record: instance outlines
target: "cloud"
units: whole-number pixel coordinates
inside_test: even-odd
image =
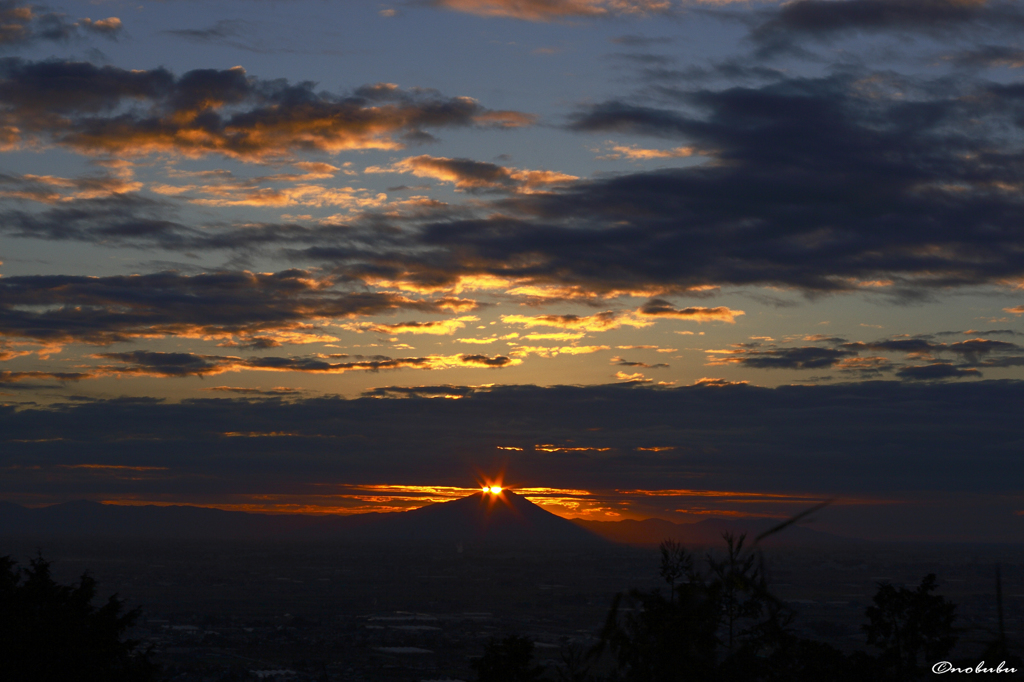
[[[667,388],[636,386],[385,386],[362,399],[266,397],[259,400],[218,398],[172,402],[121,399],[0,410],[0,467],[31,461],[36,464],[106,463],[169,467],[183,475],[201,475],[221,492],[271,485],[288,471],[287,481],[356,483],[394,480],[394,471],[402,472],[405,483],[456,485],[477,468],[489,472],[497,457],[506,458],[509,483],[583,489],[646,489],[693,488],[696,479],[706,489],[884,495],[911,486],[919,490],[1018,493],[1024,470],[1019,455],[1019,430],[1013,427],[1024,392],[1024,383],[1012,381],[950,383],[888,382],[766,388],[709,380],[708,385]],[[304,438],[301,449],[223,439],[222,433],[298,433]],[[608,450],[584,452],[535,453],[536,443],[567,444],[566,438],[577,438],[576,446]],[[877,475],[893,468],[914,472],[914,480]],[[42,435],[67,442],[58,447],[29,443]],[[637,445],[676,448],[637,456]],[[494,453],[498,446],[525,448],[520,454]],[[430,395],[460,395],[462,400],[434,400]],[[236,456],[244,456],[247,466],[239,471]]]
[[[734,324],[736,316],[745,315],[744,311],[732,310],[724,306],[711,308],[707,307],[689,307],[677,310],[669,301],[655,298],[646,303],[637,311],[642,316],[689,320],[700,322],[711,321],[722,321]]]
[[[290,84],[284,81],[264,81],[248,76],[243,68],[194,70],[177,77],[164,69],[130,71],[111,66],[98,67],[88,62],[51,61],[33,62],[10,58],[0,61],[0,98],[4,103],[2,119],[10,138],[9,145],[26,146],[54,143],[87,154],[129,154],[174,153],[190,157],[218,154],[246,161],[285,158],[302,151],[336,152],[354,149],[402,149],[407,142],[433,139],[425,130],[442,127],[478,127],[507,128],[531,124],[534,118],[518,112],[488,110],[469,97],[445,97],[436,92],[422,89],[403,90],[389,83],[363,86],[344,96],[315,91],[313,83]]]
[[[810,292],[854,292],[902,298],[951,287],[1014,282],[1024,279],[1024,215],[1018,199],[1019,151],[997,131],[1014,130],[1024,109],[1024,95],[1010,85],[949,79],[925,81],[853,70],[821,78],[787,78],[767,85],[694,90],[681,94],[681,108],[658,109],[613,101],[583,109],[570,126],[580,132],[619,131],[682,139],[709,152],[709,161],[700,165],[593,178],[532,194],[521,193],[454,206],[436,203],[369,209],[342,224],[216,225],[207,230],[170,222],[167,204],[123,194],[34,213],[8,211],[0,223],[8,233],[119,244],[157,244],[166,248],[250,250],[285,246],[291,258],[325,265],[368,282],[389,282],[423,291],[455,290],[481,282],[498,282],[518,295],[592,299],[634,291],[652,297],[724,286],[773,286]]]
[[[464,328],[467,322],[480,321],[477,316],[463,316],[458,318],[436,321],[421,322],[411,321],[393,324],[373,323],[349,323],[340,326],[351,331],[364,332],[372,332],[391,335],[404,333],[438,335],[452,335],[458,330]]]
[[[981,371],[971,368],[960,368],[948,363],[935,363],[926,365],[905,367],[896,372],[898,377],[914,380],[923,381],[938,380],[954,378],[981,378]]]
[[[995,67],[1018,68],[1024,67],[1024,50],[998,45],[983,45],[976,49],[957,52],[945,57],[956,66],[971,68],[990,68]]]
[[[803,36],[825,39],[844,34],[885,31],[906,32],[922,32],[944,35],[959,33],[971,28],[1012,30],[1024,25],[1024,15],[1017,3],[985,0],[800,0],[784,4],[776,10],[769,12],[767,20],[751,32],[752,38],[768,49],[777,49],[787,46],[792,39]]]
[[[890,352],[905,353],[912,357],[923,358],[930,358],[932,354],[945,348],[945,344],[936,344],[926,339],[920,338],[901,338],[871,342],[861,342],[841,343],[842,347],[848,350],[859,352],[865,350],[880,352]]]
[[[716,366],[734,364],[752,368],[765,369],[817,369],[831,367],[845,358],[857,354],[851,351],[814,347],[799,347],[797,348],[778,348],[764,349],[739,348],[728,350],[713,350],[707,352],[713,354],[709,365]]]
[[[269,337],[279,342],[308,342],[310,334],[316,340],[324,340],[316,325],[324,321],[393,312],[404,309],[436,313],[460,307],[467,302],[444,297],[436,299],[409,298],[398,294],[339,290],[332,279],[301,270],[288,270],[277,273],[223,272],[188,276],[170,272],[145,275],[94,277],[66,276],[21,276],[0,278],[0,337],[35,340],[47,344],[78,342],[103,345],[136,339],[167,336],[235,340],[250,344]]]
[[[644,368],[648,369],[661,368],[669,368],[669,364],[663,363],[649,364],[637,361],[628,361],[621,357],[617,356],[611,358],[610,362],[619,366]]]
[[[285,387],[277,387],[267,390],[256,388],[222,386],[218,386],[201,389],[205,391],[230,393],[243,395],[266,396],[273,396],[278,397],[292,395],[297,395],[304,392],[300,389]]]
[[[578,177],[553,171],[523,170],[462,158],[450,158],[422,155],[404,159],[387,167],[371,167],[365,172],[376,173],[387,172],[410,173],[418,177],[430,178],[454,184],[457,190],[470,191],[500,191],[529,193],[555,186],[562,186],[577,181]]]
[[[611,150],[597,157],[601,160],[615,160],[624,158],[633,161],[669,158],[688,158],[698,152],[692,147],[678,147],[668,150],[639,148],[634,145],[611,145]]]
[[[0,48],[23,46],[42,41],[65,42],[92,34],[116,40],[122,32],[122,24],[118,17],[96,20],[85,18],[71,22],[64,14],[51,12],[38,13],[38,7],[31,5],[20,5],[12,1],[6,0],[0,3]]]
[[[629,326],[639,328],[650,326],[652,322],[627,315],[620,315],[611,310],[588,316],[581,316],[572,314],[531,316],[517,315],[502,315],[501,320],[507,324],[520,325],[528,328],[539,327],[553,327],[570,330],[577,330],[595,332],[617,329],[623,326]]]
[[[614,376],[618,381],[630,383],[641,384],[653,382],[653,380],[646,378],[643,373],[629,373],[621,371],[617,371]]]
[[[1020,365],[1020,356],[1011,354],[1021,351],[1021,347],[1014,343],[977,338],[949,344],[934,342],[926,338],[899,338],[868,342],[850,342],[843,338],[814,335],[803,339],[827,344],[833,347],[781,347],[773,344],[763,345],[759,342],[734,344],[731,349],[706,351],[711,355],[709,365],[716,366],[733,364],[752,368],[801,370],[834,367],[842,373],[864,379],[877,378],[886,373],[895,371],[897,377],[913,380],[922,379],[977,378],[981,376],[979,367],[1012,367]],[[861,356],[865,352],[901,354],[908,360],[929,361],[926,365],[898,364],[882,356]],[[945,361],[937,361],[937,356],[948,353],[958,356],[963,364],[955,365]]]
[[[86,372],[58,372],[36,371],[22,371],[0,370],[0,385],[10,388],[9,384],[49,379],[62,382],[71,381],[77,381],[91,377],[92,375]],[[28,388],[40,388],[37,384]]]
[[[355,371],[379,371],[411,368],[433,370],[461,367],[480,368],[499,368],[521,364],[522,360],[501,356],[490,356],[475,354],[463,354],[447,356],[434,355],[415,358],[392,358],[384,356],[341,362],[330,362],[331,357],[275,357],[271,356],[242,358],[238,357],[143,351],[119,353],[103,353],[94,355],[96,359],[117,361],[117,365],[102,365],[95,371],[100,375],[168,377],[205,376],[245,370],[339,374]]]
[[[111,197],[115,195],[137,192],[143,187],[143,183],[107,175],[86,176],[75,178],[66,178],[48,175],[43,176],[30,174],[18,175],[0,174],[0,197],[27,200],[46,204]]]
[[[663,13],[673,9],[673,2],[669,0],[430,0],[431,5],[450,10],[488,17],[501,17],[543,22],[576,17],[596,17],[616,15],[641,15]]]
[[[551,358],[561,355],[580,355],[589,354],[605,350],[609,350],[610,346],[598,345],[549,347],[547,346],[528,346],[510,343],[513,347],[510,353],[513,357],[520,358],[535,355],[545,358]]]
[[[192,42],[200,43],[209,42],[219,42],[227,38],[237,37],[241,32],[246,23],[236,20],[219,20],[207,29],[167,29],[160,32],[170,35],[176,36]]]

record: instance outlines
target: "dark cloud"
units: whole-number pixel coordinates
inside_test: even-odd
[[[443,369],[453,367],[501,368],[522,362],[502,356],[491,357],[483,355],[430,356],[414,358],[391,358],[384,356],[347,362],[330,362],[330,357],[238,357],[143,351],[133,351],[122,353],[103,353],[93,356],[98,359],[122,363],[117,365],[102,365],[96,371],[98,375],[109,374],[166,377],[204,376],[244,370],[341,374],[353,371],[367,371],[374,372],[399,369]]]
[[[1004,1],[970,0],[798,0],[766,13],[767,20],[752,31],[751,37],[765,49],[774,50],[789,47],[792,40],[802,37],[828,39],[838,35],[862,32],[892,31],[901,32],[925,32],[941,36],[962,32],[972,28],[1014,30],[1024,26],[1024,13],[1017,3]]]
[[[168,199],[156,199],[135,193],[117,193],[123,186],[112,183],[96,196],[77,199],[62,196],[50,185],[36,181],[26,182],[22,177],[0,177],[0,194],[6,184],[8,198],[56,202],[43,210],[10,209],[0,213],[0,232],[14,237],[61,241],[77,241],[124,247],[157,248],[176,251],[193,252],[213,249],[246,252],[285,246],[344,244],[344,254],[352,258],[363,252],[370,261],[376,249],[388,243],[385,236],[344,224],[250,223],[241,226],[228,223],[217,223],[195,226],[176,220],[179,206]],[[77,185],[85,184],[83,178],[72,181]]]
[[[410,298],[399,294],[335,289],[335,281],[304,270],[288,270],[276,273],[224,272],[188,276],[171,272],[145,275],[97,277],[55,276],[0,277],[0,336],[57,344],[71,342],[106,344],[155,335],[177,336],[240,337],[245,345],[266,346],[276,333],[317,335],[314,320],[378,314],[405,309],[434,312],[473,307],[472,301],[448,298],[430,299]]]
[[[996,341],[977,338],[961,342],[958,342],[948,345],[947,350],[962,356],[969,362],[976,363],[980,356],[985,356],[991,353],[996,353],[1020,351],[1021,347],[1016,344],[1000,341]]]
[[[793,79],[761,87],[693,91],[689,104],[707,112],[702,116],[677,110],[647,108],[613,101],[589,108],[571,124],[577,131],[639,133],[684,139],[698,149],[713,150],[714,163],[578,183],[566,190],[506,201],[521,213],[477,221],[455,221],[428,227],[423,238],[433,246],[459,243],[461,252],[479,264],[528,260],[531,266],[503,271],[508,274],[575,280],[609,288],[643,283],[685,287],[715,284],[779,284],[813,290],[898,290],[912,286],[944,286],[1005,280],[1023,274],[1021,208],[1013,192],[998,189],[1016,183],[1022,158],[1015,145],[1000,145],[998,129],[1016,129],[1024,96],[1008,86],[983,86],[970,99],[940,83],[928,84],[913,101],[889,95],[887,87],[913,89],[921,84],[897,79],[866,94],[858,77],[840,75],[815,79]]]
[[[165,29],[161,33],[181,38],[193,43],[220,42],[227,38],[234,38],[242,33],[246,23],[238,20],[219,20],[207,29]]]
[[[689,307],[680,309],[676,308],[667,300],[656,298],[645,303],[637,312],[644,316],[693,320],[698,322],[716,320],[733,323],[736,316],[743,315],[744,311],[732,310],[725,306],[713,307]]]
[[[904,353],[916,357],[930,357],[937,353],[950,352],[961,356],[973,363],[977,361],[979,357],[994,353],[1021,351],[1021,347],[1014,343],[977,338],[949,344],[937,343],[921,338],[907,338],[868,342],[841,343],[842,348],[859,352],[867,350],[879,352]]]
[[[1018,68],[1024,66],[1024,50],[1018,48],[998,45],[984,45],[975,49],[962,51],[953,54],[948,57],[950,62],[960,67],[977,68],[1003,67]]]
[[[464,386],[442,385],[436,386],[403,387],[399,386],[379,387],[365,391],[362,396],[368,398],[446,398],[457,397],[462,398],[473,394],[477,389]]]
[[[80,198],[89,199],[100,197],[108,197],[137,191],[143,184],[104,174],[71,178],[51,176],[0,174],[0,197],[28,200],[48,204]]]
[[[290,84],[284,81],[264,81],[248,76],[242,68],[192,70],[177,78],[166,69],[128,70],[82,62],[51,61],[33,62],[10,58],[0,61],[0,100],[10,145],[51,141],[85,153],[131,153],[174,152],[193,156],[215,153],[250,161],[290,155],[303,150],[335,152],[346,149],[398,149],[407,141],[426,139],[425,128],[478,126],[511,127],[530,124],[533,117],[517,112],[488,110],[467,96],[450,98],[425,89],[402,90],[391,84],[364,85],[344,97],[316,91],[312,82]]]
[[[838,337],[815,335],[804,339],[827,344],[832,347],[782,347],[771,344],[766,346],[759,342],[733,344],[729,350],[708,350],[711,366],[733,364],[751,368],[797,370],[833,367],[845,375],[862,379],[875,379],[894,371],[899,378],[912,380],[933,380],[957,378],[979,378],[981,374],[977,367],[1010,367],[1019,365],[1020,356],[1006,355],[1020,351],[1021,347],[1013,343],[977,338],[950,344],[936,343],[925,338],[901,338],[867,342],[851,342]],[[965,364],[955,365],[945,361],[922,365],[898,364],[882,356],[861,355],[868,352],[906,355],[907,359],[922,361],[935,361],[937,355],[947,353],[958,355]],[[991,353],[999,356],[990,359]]]
[[[975,330],[956,331],[945,331],[936,333],[935,336],[946,336],[955,335],[953,336],[968,335],[977,336],[981,337],[995,335],[1007,335],[1012,336],[1020,334],[1014,330],[1006,329],[980,330]]]
[[[507,484],[585,489],[662,489],[740,490],[899,500],[928,492],[965,515],[973,508],[960,495],[1021,495],[1024,467],[1020,454],[1019,416],[1024,397],[1024,383],[1009,380],[957,383],[885,382],[768,388],[717,383],[669,389],[633,385],[605,386],[383,387],[363,399],[274,397],[193,400],[177,403],[148,400],[109,400],[18,409],[0,406],[0,494],[47,494],[72,499],[116,493],[182,496],[202,492],[211,495],[316,492],[334,484],[473,485],[476,476],[504,470]],[[46,475],[50,466],[96,464],[167,467],[171,475],[159,483],[117,482],[94,476],[65,485]],[[543,452],[536,445],[571,441],[576,450]],[[985,521],[1003,529],[1015,516],[1005,510]],[[13,475],[11,466],[36,466],[35,474]],[[637,445],[659,445],[660,451],[637,451]],[[230,434],[277,435],[239,439]]]
[[[124,363],[124,367],[110,368],[120,374],[140,374],[169,377],[200,376],[224,372],[227,358],[205,356],[188,353],[178,353],[135,351],[123,353],[110,353],[98,354],[94,357],[106,360],[112,360]]]
[[[83,379],[90,378],[91,374],[80,372],[56,372],[34,371],[22,371],[0,370],[0,385],[10,389],[10,384],[50,379],[63,382],[70,381],[78,381]],[[41,386],[33,384],[27,388],[38,388]]]
[[[662,368],[669,368],[669,364],[663,363],[649,364],[637,361],[628,361],[621,357],[615,356],[609,361],[618,366],[632,367],[636,367],[649,369]]]
[[[978,367],[989,368],[999,368],[1020,367],[1024,366],[1024,356],[1006,356],[1004,357],[986,359],[975,363]]]
[[[717,356],[713,364],[735,364],[746,367],[761,369],[816,369],[832,367],[845,358],[857,355],[854,351],[809,346],[807,347],[762,349],[758,348],[739,348],[728,351],[723,355]]]
[[[577,177],[552,171],[518,169],[464,158],[450,158],[422,155],[405,159],[386,168],[372,168],[373,172],[384,172],[411,173],[418,177],[424,177],[453,183],[457,190],[475,191],[532,192],[545,188],[568,184],[578,179]]]
[[[961,368],[949,363],[940,362],[926,365],[905,367],[896,372],[897,376],[908,379],[922,381],[938,380],[954,378],[981,378],[981,372],[973,368]]]
[[[227,393],[251,396],[272,396],[277,397],[303,394],[304,390],[286,387],[279,387],[269,390],[265,390],[257,388],[218,386],[202,389],[205,391]]]
[[[9,210],[3,212],[0,230],[11,236],[58,241],[79,241],[134,246],[155,246],[175,250],[191,250],[211,242],[211,235],[204,235],[204,231],[167,219],[176,211],[168,201],[151,199],[134,194],[115,194],[107,196],[60,203],[43,211]],[[52,187],[37,182],[28,187],[24,181],[2,183],[12,187],[8,194],[12,198],[26,198],[35,201],[52,198],[55,203],[62,198]]]
[[[842,344],[843,348],[857,352],[866,350],[880,352],[886,352],[903,353],[926,356],[947,347],[943,344],[936,344],[921,338],[906,338],[869,342],[854,342]]]
[[[22,46],[41,41],[66,42],[92,34],[115,40],[122,33],[122,25],[120,19],[114,17],[98,20],[92,20],[87,18],[71,21],[64,14],[52,12],[40,12],[39,7],[28,4],[20,5],[16,1],[5,0],[0,2],[0,48]]]
[[[239,250],[286,246],[288,256],[333,267],[341,276],[413,282],[431,287],[454,285],[460,278],[483,274],[598,292],[650,290],[681,291],[731,284],[781,286],[810,292],[861,291],[906,298],[930,289],[1016,280],[1024,276],[1024,211],[1014,191],[1024,160],[1014,136],[1024,120],[1024,90],[1016,86],[902,79],[891,74],[849,73],[820,78],[793,78],[763,86],[690,91],[685,109],[656,109],[613,101],[591,107],[575,117],[572,128],[581,132],[643,133],[682,140],[711,157],[706,164],[578,181],[560,188],[456,207],[435,203],[402,213],[368,211],[345,224],[214,226],[202,230],[169,223],[167,213],[120,195],[52,207],[42,212],[7,212],[7,232],[118,243],[152,243],[177,249],[216,248]],[[503,167],[467,160],[415,156],[450,165],[455,162],[465,178],[502,172]],[[388,89],[366,88],[356,93],[362,102],[390,102]],[[144,71],[133,87],[142,92],[159,77]],[[200,98],[198,86],[189,89],[192,99]],[[90,103],[92,94],[71,97]]]

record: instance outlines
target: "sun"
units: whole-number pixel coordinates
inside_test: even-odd
[[[494,494],[492,495],[497,495],[501,493],[503,489],[501,486],[494,485],[492,486],[482,486],[482,492],[486,494],[487,493]]]

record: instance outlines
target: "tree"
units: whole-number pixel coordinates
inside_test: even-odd
[[[28,569],[20,569],[10,556],[0,557],[0,653],[5,679],[11,682],[146,682],[156,679],[157,670],[145,654],[137,652],[138,642],[122,638],[141,613],[138,608],[122,614],[124,603],[115,595],[110,597],[104,605],[97,608],[91,604],[96,594],[96,582],[87,574],[82,575],[77,585],[60,585],[51,577],[50,564],[40,556],[32,560]]]
[[[675,601],[675,582],[685,575],[693,574],[693,559],[686,551],[682,544],[674,540],[664,540],[660,545],[661,560],[660,575],[669,585],[670,593],[670,601]]]
[[[892,679],[908,680],[923,673],[918,667],[918,661],[937,661],[943,659],[957,642],[953,627],[956,606],[943,597],[931,594],[936,588],[936,574],[927,574],[917,589],[912,591],[904,587],[897,588],[887,583],[880,583],[872,605],[865,612],[869,622],[863,628],[868,637],[868,643],[880,649],[879,663]]]
[[[486,645],[484,655],[471,663],[471,667],[476,671],[480,682],[531,682],[538,680],[543,671],[543,666],[532,666],[534,643],[527,637],[511,635],[499,640],[491,638]]]

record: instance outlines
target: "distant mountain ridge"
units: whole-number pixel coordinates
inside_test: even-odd
[[[0,535],[167,539],[318,540],[381,542],[454,542],[553,545],[599,545],[607,542],[580,526],[547,511],[511,491],[503,491],[500,498],[479,493],[448,502],[431,504],[409,512],[373,513],[344,516],[289,514],[260,514],[191,506],[117,505],[78,501],[32,509],[0,501]]]
[[[87,501],[76,501],[39,508],[28,508],[0,500],[0,535],[47,537],[90,537],[146,539],[347,541],[399,543],[499,543],[513,545],[592,546],[610,543],[652,547],[669,538],[690,546],[720,546],[723,533],[748,533],[748,540],[779,523],[774,519],[729,520],[713,519],[684,525],[661,519],[606,521],[567,520],[549,512],[516,493],[506,490],[500,499],[482,493],[405,512],[371,513],[343,516],[292,514],[262,514],[192,506],[116,505]],[[837,547],[862,542],[794,525],[764,540],[766,546],[808,545]]]

